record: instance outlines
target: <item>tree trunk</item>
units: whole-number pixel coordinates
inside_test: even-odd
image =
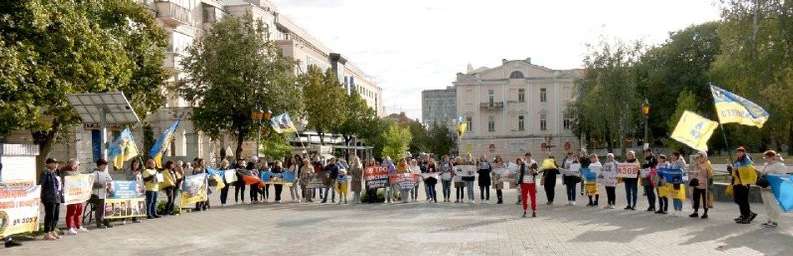
[[[60,131],[61,127],[60,121],[54,117],[51,129],[48,131],[31,131],[31,135],[33,139],[35,144],[39,145],[39,154],[36,158],[36,178],[40,177],[43,172],[45,168],[45,161],[49,156],[52,150],[52,148],[55,138]]]
[[[235,155],[237,159],[241,159],[242,157],[243,146],[245,135],[241,128],[238,130],[237,139],[237,147],[235,151]]]
[[[793,123],[792,123],[788,125],[788,133],[789,131],[787,147],[788,151],[788,155],[789,155],[793,154]]]
[[[317,128],[317,133],[319,136],[320,140],[320,144],[323,145],[324,145],[324,132],[322,130],[318,129]]]
[[[614,149],[613,140],[610,127],[608,124],[605,127],[605,138],[607,146],[607,151],[611,153],[615,152],[612,150]]]

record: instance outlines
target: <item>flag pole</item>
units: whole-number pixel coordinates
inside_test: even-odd
[[[727,150],[728,157],[730,161],[729,164],[732,164],[733,162],[732,154],[730,153],[730,149],[726,135],[726,131],[724,128],[719,116],[718,112],[718,108],[715,107],[716,102],[715,101],[715,97],[713,97],[713,86],[712,82],[708,82],[711,92],[712,100],[713,98],[714,107],[716,110],[716,116],[719,121],[719,125],[723,139],[723,141]]]

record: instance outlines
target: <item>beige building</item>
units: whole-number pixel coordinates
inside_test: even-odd
[[[172,84],[187,77],[178,64],[187,53],[187,49],[215,23],[227,15],[239,17],[249,12],[253,18],[261,21],[270,29],[269,40],[275,40],[285,55],[299,62],[296,72],[301,73],[307,70],[308,65],[315,65],[323,69],[332,68],[331,50],[323,45],[304,30],[293,23],[284,15],[279,13],[276,7],[267,0],[134,0],[140,4],[148,8],[167,35],[168,44],[163,66],[173,74],[165,83]],[[196,130],[190,120],[192,106],[177,94],[166,90],[164,85],[162,92],[167,96],[165,106],[150,114],[145,121],[151,125],[151,133],[155,138],[177,119],[183,119],[175,134],[175,138],[167,153],[168,159],[180,159],[191,160],[196,157],[211,159],[218,157],[221,149],[235,146],[234,139],[229,137],[218,141],[213,141]],[[61,159],[77,158],[83,163],[82,168],[92,168],[101,136],[98,135],[98,124],[85,124],[80,126],[66,128],[59,144],[54,145],[51,156]],[[355,81],[350,83],[362,93],[368,93],[369,97],[364,97],[371,107],[382,113],[382,90],[358,68],[347,63],[339,73],[339,81],[343,82],[345,77],[354,77]],[[33,143],[29,131],[15,131],[6,138],[8,143]],[[139,147],[143,145],[144,130],[141,124],[132,128]],[[255,155],[255,142],[245,142],[243,155],[248,156]],[[113,137],[119,133],[122,127],[112,127],[108,137]],[[142,152],[149,148],[140,148]]]
[[[498,154],[511,161],[527,152],[532,152],[536,157],[544,155],[544,151],[560,157],[563,151],[577,148],[578,140],[572,133],[573,116],[567,111],[568,106],[574,99],[574,81],[579,75],[580,70],[554,70],[531,63],[530,59],[524,60],[502,60],[502,65],[497,67],[473,69],[469,67],[467,73],[458,73],[455,82],[457,115],[463,117],[468,124],[468,130],[459,141],[458,150],[461,155],[470,153],[475,156],[486,155],[492,157]]]

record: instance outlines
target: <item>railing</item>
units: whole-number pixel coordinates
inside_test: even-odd
[[[483,109],[492,111],[495,110],[502,110],[504,107],[504,103],[502,102],[482,102],[484,103],[480,103],[480,108]]]
[[[157,18],[159,18],[164,22],[171,25],[186,25],[190,24],[190,20],[191,14],[189,9],[181,6],[169,1],[165,0],[161,0],[156,2],[157,14]]]

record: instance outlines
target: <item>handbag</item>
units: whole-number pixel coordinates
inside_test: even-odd
[[[761,187],[764,188],[768,188],[770,185],[768,178],[766,174],[762,174],[758,179],[757,178],[756,185]]]
[[[695,187],[699,186],[699,180],[696,178],[694,178],[689,181],[689,186],[691,187]]]

